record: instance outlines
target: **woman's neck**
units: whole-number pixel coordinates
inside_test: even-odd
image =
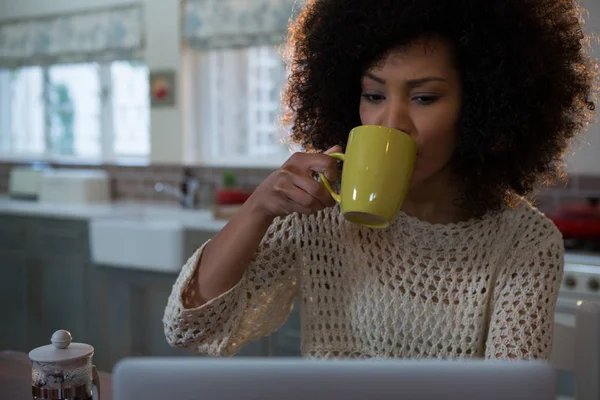
[[[410,188],[403,203],[402,210],[405,213],[420,220],[436,224],[444,224],[457,222],[466,220],[470,217],[466,212],[456,205],[456,201],[461,197],[461,191],[449,168],[447,167],[417,186]]]

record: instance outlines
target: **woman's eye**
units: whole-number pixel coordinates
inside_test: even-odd
[[[372,94],[366,93],[362,95],[363,98],[369,102],[374,103],[378,103],[386,99],[385,98],[383,95],[377,94]]]
[[[416,96],[411,99],[421,105],[428,105],[432,104],[438,100],[439,96],[428,95],[425,95],[421,96]]]

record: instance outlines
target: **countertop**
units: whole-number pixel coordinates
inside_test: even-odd
[[[116,202],[108,204],[91,204],[87,205],[71,204],[60,204],[40,203],[35,201],[17,200],[11,199],[7,196],[0,196],[0,213],[20,215],[43,216],[70,219],[81,219],[96,220],[117,218],[123,221],[138,221],[143,220],[168,223],[168,222],[177,223],[189,229],[201,228],[217,231],[223,228],[227,221],[214,219],[210,210],[188,210],[176,205],[162,203],[142,202]],[[595,265],[600,266],[600,252],[592,252],[569,250],[565,251],[565,263]]]
[[[0,213],[20,215],[47,216],[65,218],[77,218],[86,219],[98,217],[108,217],[113,216],[126,215],[135,210],[135,205],[130,203],[92,204],[85,205],[75,204],[63,204],[41,203],[36,201],[18,200],[11,199],[7,196],[0,196]]]
[[[224,227],[227,221],[214,218],[211,210],[204,210],[198,209],[192,210],[184,209],[177,205],[172,204],[145,202],[117,202],[106,204],[64,204],[42,203],[34,201],[18,200],[12,199],[6,196],[0,196],[0,213],[17,215],[42,216],[69,219],[84,219],[91,220],[118,219],[122,221],[145,221],[149,223],[168,222],[176,223],[186,228],[192,229],[199,228],[217,231]]]

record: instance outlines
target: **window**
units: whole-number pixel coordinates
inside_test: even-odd
[[[268,46],[261,46],[242,49],[223,49],[206,51],[198,54],[198,119],[197,124],[202,161],[208,164],[278,166],[290,155],[290,146],[287,140],[287,132],[278,122],[283,110],[281,106],[281,93],[286,76],[285,68],[276,49]]]
[[[128,62],[113,62],[111,66],[112,109],[114,136],[114,146],[113,151],[120,156],[148,156],[150,151],[149,131],[150,127],[150,117],[148,71],[144,64]]]
[[[43,73],[41,68],[30,67],[12,71],[3,69],[0,73],[0,114],[1,132],[0,137],[1,149],[3,153],[16,153],[25,155],[42,153],[45,147],[44,134],[43,89]]]
[[[49,153],[58,156],[78,156],[89,159],[98,159],[101,154],[101,86],[99,72],[100,67],[96,64],[57,65],[47,69],[46,99],[47,117],[49,118],[48,131]]]
[[[12,70],[0,70],[0,152],[3,156],[41,159],[109,162],[131,157],[142,158],[149,155],[149,96],[147,67],[142,63],[126,61],[118,61],[104,64],[88,63],[57,65],[46,67],[29,67]]]

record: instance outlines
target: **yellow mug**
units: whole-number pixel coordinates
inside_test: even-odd
[[[345,219],[353,223],[374,228],[386,228],[392,223],[400,210],[410,184],[416,158],[417,150],[416,143],[412,137],[401,131],[391,128],[373,125],[365,125],[354,128],[350,133],[345,153],[330,153],[331,157],[344,162],[341,179],[341,189],[339,194],[334,191],[330,183],[323,174],[320,174],[321,179],[334,200],[340,204]]]

